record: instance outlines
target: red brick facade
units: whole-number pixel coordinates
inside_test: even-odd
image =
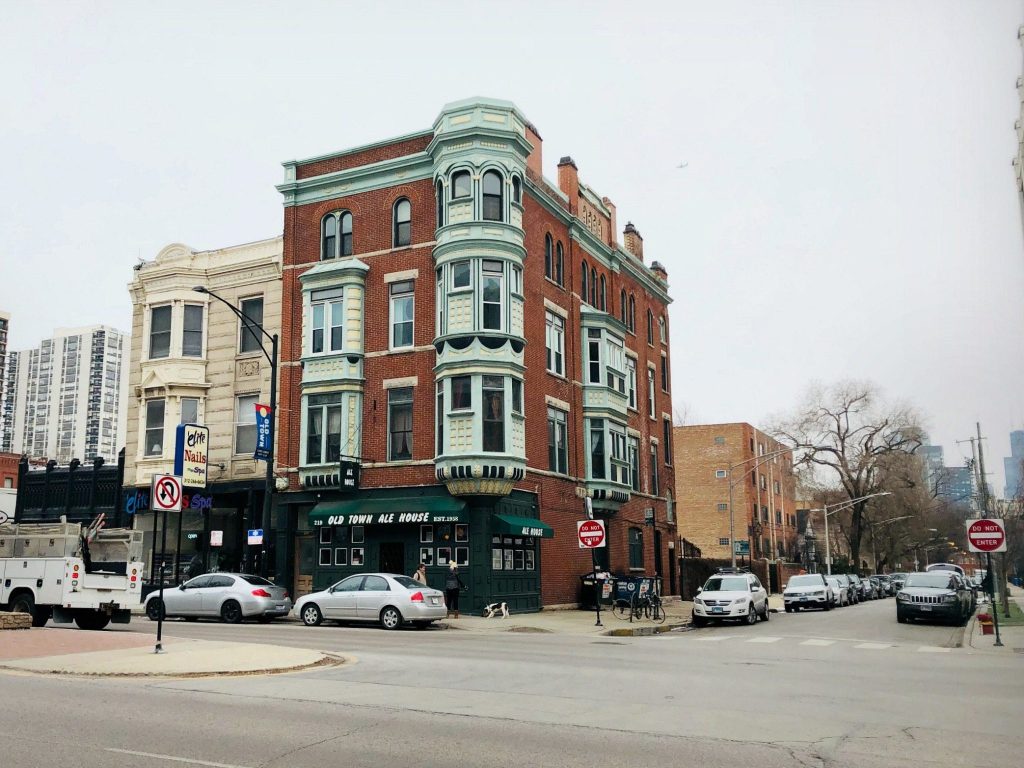
[[[665,302],[626,269],[608,270],[570,234],[570,227],[550,209],[566,207],[563,200],[551,198],[544,184],[525,185],[523,197],[525,332],[526,341],[523,401],[526,429],[527,475],[515,488],[537,496],[537,517],[555,529],[555,538],[543,540],[540,551],[542,575],[541,600],[543,605],[576,603],[580,576],[591,568],[591,555],[576,544],[576,521],[583,518],[584,503],[578,494],[585,485],[585,441],[583,423],[580,270],[583,259],[605,279],[608,314],[621,318],[620,290],[635,298],[635,333],[626,333],[626,346],[637,358],[637,408],[629,413],[629,427],[639,432],[641,491],[647,491],[651,476],[651,437],[658,442],[658,494],[633,493],[631,500],[609,517],[609,564],[612,572],[630,572],[628,529],[642,531],[643,564],[632,572],[662,573],[665,593],[676,588],[675,561],[676,532],[665,493],[676,494],[673,456],[666,464],[663,414],[672,414],[671,394],[660,387],[663,354],[668,365],[668,345],[661,343],[656,319],[667,316]],[[436,485],[434,368],[437,357],[434,347],[436,304],[433,252],[437,208],[433,180],[425,179],[325,201],[285,207],[278,465],[287,469],[291,491],[299,491],[300,427],[303,333],[301,273],[320,262],[321,219],[329,212],[345,208],[353,214],[353,257],[366,265],[362,452],[361,488]],[[384,380],[417,376],[414,395],[413,460],[425,462],[416,466],[372,466],[386,461],[387,399]],[[388,352],[388,289],[384,275],[416,269],[414,345],[412,351]],[[298,179],[424,150],[430,139],[429,135],[297,166]],[[568,422],[569,446],[568,477],[548,473],[547,396],[569,403]],[[565,377],[556,376],[546,371],[545,300],[565,310]],[[392,248],[392,206],[402,196],[412,203],[412,246]],[[548,234],[564,251],[564,286],[545,277],[545,239]],[[639,258],[619,252],[665,291],[664,272],[648,270]],[[647,363],[656,367],[654,418],[648,417]],[[536,145],[527,165],[540,168],[540,139],[531,126],[527,134]],[[579,214],[579,189],[563,188],[572,215]],[[617,247],[613,220],[603,219],[605,245]],[[646,318],[649,309],[654,317],[653,344],[648,344]],[[645,509],[654,508],[654,525],[645,525]],[[575,185],[575,172],[559,184]]]
[[[18,464],[20,456],[14,453],[0,453],[0,488],[16,488],[18,477]]]

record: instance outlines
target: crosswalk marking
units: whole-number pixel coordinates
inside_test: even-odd
[[[779,641],[783,638],[779,637],[774,637],[764,636],[762,637],[750,638],[745,642],[752,643],[774,643]]]
[[[861,643],[853,646],[858,649],[875,650],[882,650],[894,647],[890,644],[884,643]]]
[[[917,652],[926,653],[947,653],[951,651],[951,649],[946,647],[926,646],[921,646],[917,648]]]
[[[804,641],[800,643],[800,645],[807,646],[822,647],[826,647],[835,644],[836,641],[832,640],[817,639],[813,638]]]
[[[710,635],[706,637],[697,638],[698,641],[707,642],[715,642],[724,640],[733,639],[737,637],[736,635],[719,635]]]

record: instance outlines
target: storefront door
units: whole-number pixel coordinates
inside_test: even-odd
[[[379,563],[380,571],[384,573],[405,574],[404,542],[382,542],[380,545],[380,556]]]
[[[313,574],[315,561],[314,559],[315,547],[313,534],[296,535],[295,542],[294,575],[293,582],[295,586],[295,598],[313,592]]]

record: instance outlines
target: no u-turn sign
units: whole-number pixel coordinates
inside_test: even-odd
[[[152,479],[150,499],[151,499],[150,507],[152,511],[180,511],[182,504],[182,478],[174,475],[154,475]]]

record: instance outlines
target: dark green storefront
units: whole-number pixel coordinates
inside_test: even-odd
[[[308,514],[316,548],[313,590],[323,589],[351,574],[374,571],[412,574],[421,561],[427,564],[428,585],[442,590],[450,561],[458,563],[461,577],[468,589],[461,597],[461,611],[478,614],[486,603],[505,601],[514,612],[540,610],[541,559],[540,554],[541,539],[553,537],[553,530],[537,519],[536,496],[518,491],[496,502],[490,499],[462,499],[451,497],[443,486],[416,489],[418,495],[410,495],[407,489],[365,491],[355,496],[331,498],[326,492]]]

